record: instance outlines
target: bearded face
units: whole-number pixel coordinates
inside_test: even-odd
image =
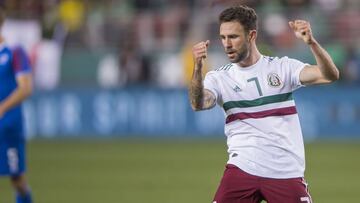
[[[221,40],[225,50],[225,52],[232,63],[238,63],[242,61],[248,57],[249,56],[250,48],[250,41],[248,40],[248,36],[245,32],[243,26],[239,23],[235,21],[230,21],[232,22],[225,22],[221,24],[220,29],[220,34]]]
[[[238,63],[242,61],[248,57],[249,55],[249,51],[250,43],[245,41],[239,49],[234,48],[232,49],[225,50],[228,56],[229,60],[233,63]]]

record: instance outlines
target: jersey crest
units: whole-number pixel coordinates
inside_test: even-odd
[[[267,77],[268,83],[269,86],[272,87],[278,88],[282,87],[283,83],[278,75],[279,74],[273,73],[269,73]]]

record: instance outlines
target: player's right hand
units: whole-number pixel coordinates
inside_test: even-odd
[[[192,50],[193,54],[193,57],[196,69],[197,68],[202,68],[203,64],[204,64],[204,60],[207,56],[207,49],[209,45],[210,41],[208,40],[197,43],[197,44],[194,45]]]

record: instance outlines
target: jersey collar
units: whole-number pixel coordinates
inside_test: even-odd
[[[237,66],[239,70],[249,70],[254,68],[257,67],[258,63],[259,65],[263,58],[263,55],[261,54],[259,59],[257,60],[255,64],[252,65],[247,67],[243,67],[236,63],[232,63],[236,65],[236,68]]]

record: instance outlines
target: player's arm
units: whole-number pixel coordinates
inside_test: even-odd
[[[24,74],[19,74],[16,79],[17,81],[17,88],[6,98],[2,101],[0,103],[0,118],[9,110],[17,105],[23,101],[32,94],[32,78],[31,73],[22,73]]]
[[[339,79],[339,72],[332,59],[325,49],[323,49],[319,43],[314,39],[309,22],[301,20],[289,21],[290,27],[294,30],[296,37],[303,40],[307,44],[309,45],[312,52],[316,60],[317,64],[315,65],[311,65],[305,66],[303,70],[300,73],[300,80],[302,84],[306,85],[321,84],[330,83],[335,81]]]
[[[204,89],[203,81],[202,72],[204,61],[204,60],[207,56],[207,48],[209,44],[209,40],[205,42],[201,42],[195,45],[194,44],[193,50],[194,66],[193,73],[189,89],[189,96],[191,104],[193,110],[197,111],[202,110],[209,109],[215,106],[216,102],[216,98],[215,96],[211,91]]]

